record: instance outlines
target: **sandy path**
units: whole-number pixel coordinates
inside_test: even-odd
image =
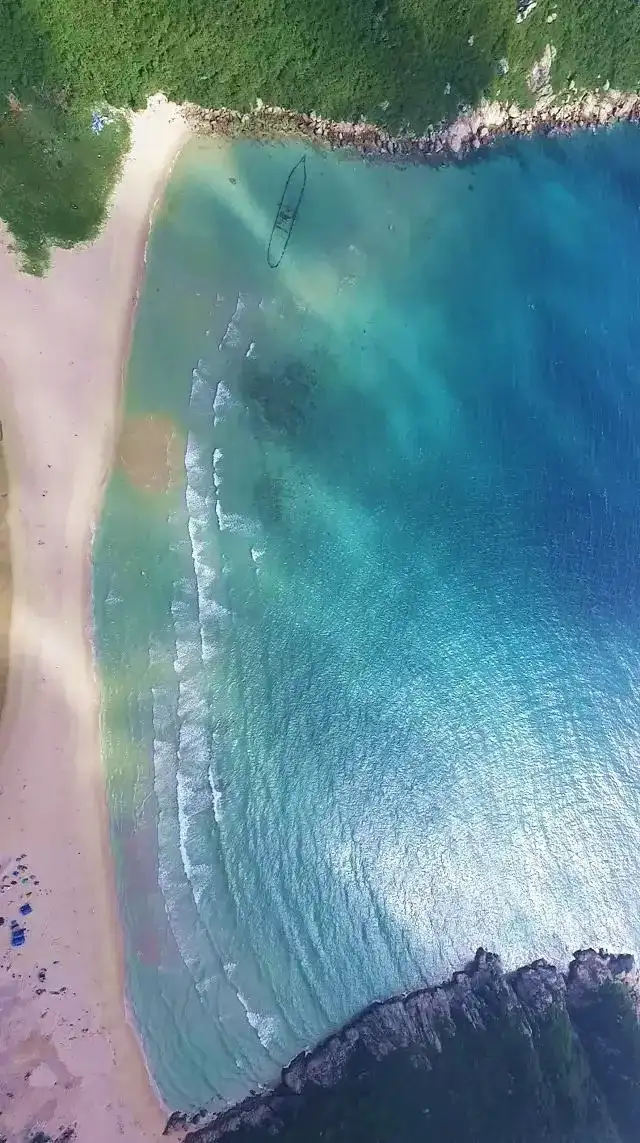
[[[0,421],[0,712],[4,701],[8,670],[9,648],[9,631],[12,596],[12,582],[10,548],[10,539],[8,519],[8,477],[4,447],[2,443],[2,427]]]
[[[0,914],[6,921],[0,928],[0,1136],[16,1143],[37,1127],[55,1137],[75,1123],[78,1143],[137,1143],[160,1135],[166,1117],[151,1089],[137,1042],[124,1018],[121,952],[108,850],[98,734],[98,699],[88,640],[89,600],[88,549],[114,441],[123,353],[128,343],[131,313],[147,231],[149,208],[187,131],[175,108],[159,99],[134,121],[132,148],[103,233],[90,248],[54,252],[51,270],[43,281],[19,274],[6,244],[0,240],[0,407],[10,486],[9,512],[14,589],[11,629],[11,670],[0,732]],[[10,949],[9,925],[22,903],[31,904],[24,948]]]

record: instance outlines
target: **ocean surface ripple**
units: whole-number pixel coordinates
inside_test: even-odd
[[[264,256],[282,186],[302,147],[194,141],[177,165],[153,230],[129,367],[123,437],[94,550],[96,653],[103,686],[103,737],[118,888],[126,941],[129,997],[156,1080],[169,1106],[185,1108],[237,1099],[275,1078],[281,1065],[375,998],[445,976],[481,945],[499,950],[507,967],[543,954],[561,962],[577,946],[640,949],[640,582],[637,569],[640,552],[640,133],[635,128],[565,139],[518,142],[471,163],[439,170],[376,165],[307,150],[307,186],[285,257],[275,272]]]

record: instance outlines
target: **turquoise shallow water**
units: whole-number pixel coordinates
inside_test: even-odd
[[[269,268],[265,249],[287,173],[304,152],[299,146],[192,143],[177,166],[154,226],[127,379],[124,460],[114,471],[95,545],[94,596],[97,653],[104,686],[103,727],[116,867],[127,948],[129,995],[157,1082],[171,1107],[234,1099],[275,1077],[281,1064],[374,998],[447,974],[483,943],[513,965],[540,955],[563,958],[580,944],[640,949],[640,499],[640,135],[632,128],[561,140],[525,141],[465,165],[439,170],[378,166],[306,150],[307,183],[288,248],[279,269]]]

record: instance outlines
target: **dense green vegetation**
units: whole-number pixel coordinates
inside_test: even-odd
[[[528,71],[550,41],[557,50],[552,79],[557,90],[573,82],[580,89],[604,84],[635,91],[640,83],[640,4],[635,0],[540,0],[536,9],[522,23],[516,23],[516,0],[0,0],[0,97],[10,94],[38,108],[31,121],[18,124],[0,102],[0,216],[8,220],[33,269],[42,268],[46,245],[92,235],[97,214],[101,216],[124,136],[116,131],[96,149],[90,146],[89,108],[104,102],[116,107],[141,106],[148,94],[161,90],[174,100],[247,109],[259,99],[298,110],[314,110],[335,118],[359,118],[420,129],[451,116],[486,92],[508,99],[526,99]],[[76,218],[63,218],[70,185],[75,185]],[[49,139],[49,147],[36,144],[38,134]],[[28,157],[21,155],[21,131]]]
[[[123,117],[117,117],[97,136],[91,133],[87,111],[61,108],[49,102],[40,102],[28,108],[7,107],[0,116],[0,216],[9,226],[25,269],[41,274],[47,267],[51,245],[67,247],[95,236],[104,217],[105,205],[127,143],[128,127]]]
[[[284,1126],[276,1137],[281,1143],[481,1143],[637,1143],[640,1120],[640,1029],[626,990],[618,985],[605,985],[580,1012],[579,1023],[559,1005],[528,1025],[517,1010],[496,1011],[486,1028],[472,1026],[465,1018],[457,1018],[455,1035],[443,1028],[443,1051],[439,1054],[429,1045],[398,1050],[377,1062],[363,1051],[351,1058],[346,1076],[334,1087],[324,1089],[311,1085],[305,1097],[293,1097],[281,1111]],[[228,1135],[229,1143],[266,1143],[274,1137],[266,1128],[241,1130]],[[188,1137],[206,1143],[206,1127]]]
[[[516,24],[516,0],[239,0],[2,0],[3,35],[0,39],[0,89],[21,96],[27,91],[64,92],[69,100],[89,102],[104,100],[116,106],[140,105],[148,93],[163,89],[172,98],[213,106],[249,107],[257,98],[298,109],[314,109],[332,116],[383,118],[386,114],[395,124],[410,120],[418,128],[455,112],[460,103],[474,102],[484,90],[500,88],[508,96],[522,86],[522,77],[550,39],[557,46],[556,86],[574,79],[578,86],[593,86],[608,79],[612,85],[634,90],[640,81],[640,9],[635,0],[562,0],[543,0],[525,21]],[[500,80],[497,64],[502,57],[510,62],[509,74]]]
[[[590,1059],[592,1073],[605,1097],[623,1140],[637,1140],[640,1122],[640,1035],[637,1015],[631,1003],[628,990],[619,984],[607,983],[591,996],[589,1003],[574,1011],[573,1019]]]

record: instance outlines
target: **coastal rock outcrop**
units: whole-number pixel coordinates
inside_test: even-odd
[[[363,1013],[311,1051],[303,1052],[283,1069],[280,1083],[270,1092],[251,1097],[231,1109],[218,1113],[185,1137],[193,1143],[260,1139],[284,1129],[286,1139],[299,1139],[297,1133],[286,1134],[305,1106],[317,1109],[345,1084],[362,1094],[382,1082],[397,1081],[398,1066],[413,1068],[413,1085],[424,1084],[424,1076],[441,1067],[440,1060],[467,1053],[466,1069],[478,1053],[495,1057],[497,1070],[501,1060],[522,1057],[522,1073],[543,1087],[545,1053],[553,1058],[547,1103],[553,1104],[557,1069],[561,1067],[571,1073],[572,1100],[581,1092],[574,1114],[598,1123],[599,1139],[618,1143],[629,1138],[604,1109],[610,1080],[602,1066],[603,1002],[614,1005],[618,1024],[620,1011],[626,1019],[626,1028],[640,1052],[640,1027],[638,1023],[638,975],[632,955],[611,956],[603,950],[585,949],[575,953],[566,973],[542,959],[506,974],[498,956],[480,948],[471,963],[444,983],[372,1004]],[[633,1075],[623,1091],[634,1110]],[[596,1079],[588,1072],[593,1047]],[[616,1048],[608,1044],[606,1066]],[[535,1091],[536,1106],[545,1104]],[[638,1105],[640,1109],[640,1075],[638,1071]],[[337,1140],[349,1135],[334,1134]]]
[[[350,122],[325,119],[315,113],[299,113],[275,106],[266,106],[260,99],[251,113],[242,114],[232,109],[204,109],[193,104],[184,105],[185,116],[194,128],[227,136],[246,135],[260,139],[291,137],[308,140],[321,147],[352,149],[369,160],[382,162],[409,161],[436,164],[461,159],[475,151],[507,137],[566,134],[572,131],[640,120],[640,94],[614,91],[605,85],[601,90],[580,92],[571,89],[554,95],[550,86],[550,75],[556,48],[548,43],[541,57],[533,67],[529,79],[529,86],[536,99],[532,107],[521,107],[516,104],[484,99],[474,109],[464,109],[453,121],[431,126],[421,134],[406,132],[394,135],[382,126],[362,121]],[[502,70],[508,71],[508,63],[505,59]]]

